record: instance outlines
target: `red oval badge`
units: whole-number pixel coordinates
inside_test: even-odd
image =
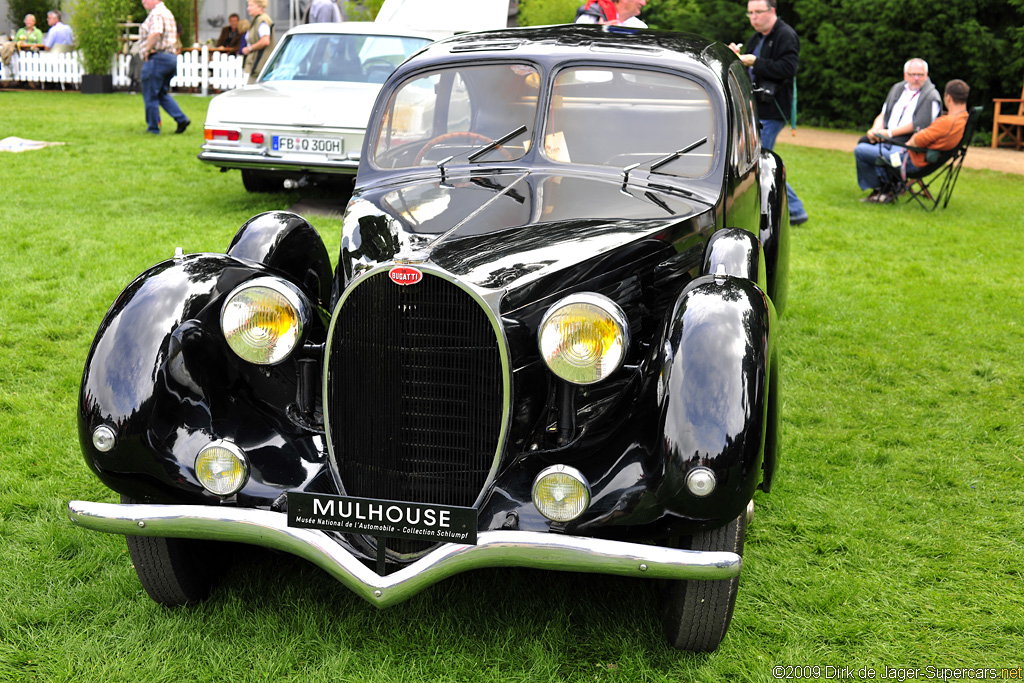
[[[419,270],[413,267],[407,266],[395,266],[389,272],[389,276],[392,281],[399,285],[410,285],[415,284],[421,281],[423,277],[423,273]]]

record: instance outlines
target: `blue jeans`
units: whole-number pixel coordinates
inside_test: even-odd
[[[169,53],[161,52],[150,55],[143,65],[141,76],[147,132],[159,134],[161,121],[160,106],[176,121],[180,123],[188,120],[186,116],[169,93],[170,83],[176,74],[176,56]]]
[[[859,142],[855,148],[855,157],[858,183],[861,190],[874,189],[881,187],[887,178],[886,171],[875,163],[880,155],[888,158],[894,149],[900,149],[886,143],[879,143]]]
[[[761,119],[761,135],[762,147],[769,150],[773,150],[778,133],[786,126],[785,121],[772,119]],[[806,218],[807,214],[802,202],[787,181],[786,187],[789,206],[790,219],[799,219]]]

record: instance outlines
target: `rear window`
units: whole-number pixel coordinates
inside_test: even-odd
[[[289,34],[262,76],[261,81],[290,81],[307,80],[376,83],[383,83],[400,63],[431,41],[425,38],[348,34]]]

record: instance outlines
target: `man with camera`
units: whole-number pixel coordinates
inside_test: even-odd
[[[747,4],[747,16],[755,32],[745,46],[733,43],[728,46],[738,55],[750,74],[757,99],[758,112],[762,127],[761,134],[762,146],[770,150],[774,148],[775,140],[792,115],[795,76],[799,65],[799,39],[794,29],[777,16],[777,0],[749,0]],[[787,182],[787,193],[789,200],[790,224],[795,225],[805,223],[809,218],[800,199]]]

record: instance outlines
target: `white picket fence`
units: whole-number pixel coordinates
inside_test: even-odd
[[[240,87],[248,81],[242,69],[242,57],[211,50],[204,46],[199,49],[177,55],[177,74],[170,84],[173,89],[197,89],[206,95],[210,90],[221,91]],[[10,66],[3,66],[0,72],[0,80],[59,84],[62,89],[68,86],[79,86],[83,77],[78,51],[61,53],[21,51],[14,54]],[[130,67],[131,55],[119,54],[114,57],[112,73],[114,86],[119,89],[131,87]]]

